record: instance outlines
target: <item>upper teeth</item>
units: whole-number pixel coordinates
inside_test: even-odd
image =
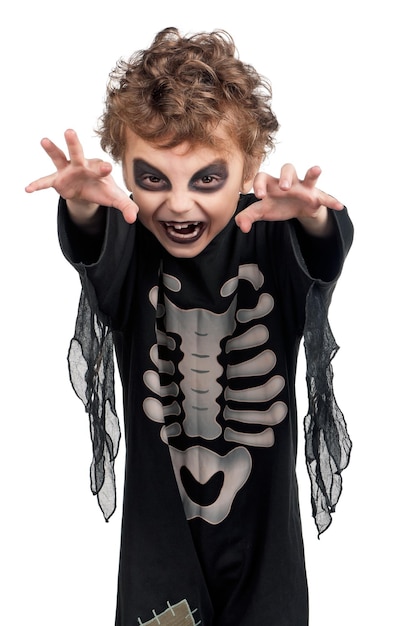
[[[166,224],[168,227],[172,227],[178,230],[184,229],[189,227],[190,226],[197,226],[198,224],[198,222],[190,222],[183,224],[176,223],[166,222]]]

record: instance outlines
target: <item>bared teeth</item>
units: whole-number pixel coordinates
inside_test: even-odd
[[[169,222],[165,222],[166,226],[169,227],[173,228],[178,231],[192,227],[197,227],[199,223],[200,222],[189,222],[183,223]]]
[[[162,223],[169,238],[177,243],[189,243],[197,240],[201,236],[205,229],[204,223],[199,221],[191,222],[192,221],[182,222],[166,221]]]

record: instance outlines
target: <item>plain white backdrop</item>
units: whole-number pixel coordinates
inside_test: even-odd
[[[415,523],[414,488],[415,394],[414,267],[416,104],[414,88],[416,49],[409,1],[368,0],[341,2],[327,0],[253,3],[214,1],[203,3],[188,1],[149,3],[100,0],[61,4],[47,0],[21,1],[3,9],[0,40],[2,67],[1,94],[2,127],[1,140],[2,227],[0,232],[2,349],[1,354],[1,478],[0,551],[1,585],[0,622],[6,626],[20,626],[25,623],[47,626],[112,626],[114,618],[121,510],[123,448],[117,463],[119,507],[107,525],[89,491],[90,440],[87,418],[67,379],[66,353],[73,331],[79,293],[79,279],[61,256],[56,235],[56,193],[50,190],[27,196],[24,186],[52,169],[38,142],[45,135],[62,145],[65,128],[76,128],[88,157],[103,156],[93,130],[101,112],[107,77],[118,58],[148,46],[159,29],[177,25],[184,33],[223,28],[232,34],[242,57],[273,82],[274,109],[281,124],[276,150],[263,169],[277,175],[283,162],[292,161],[302,175],[310,165],[319,164],[323,171],[319,186],[347,204],[356,228],[355,242],[333,299],[330,322],[341,349],[334,360],[336,396],[347,420],[354,445],[350,467],[344,472],[344,491],[332,525],[318,542],[310,510],[308,484],[301,440],[298,469],[311,600],[311,626],[416,625],[414,602]],[[301,354],[298,387],[300,420],[306,411],[306,391]],[[121,397],[118,393],[118,413],[122,415]]]

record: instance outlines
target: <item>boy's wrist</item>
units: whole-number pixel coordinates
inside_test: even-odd
[[[95,235],[101,230],[104,218],[104,208],[95,203],[81,202],[77,202],[73,200],[67,200],[66,202],[69,216],[73,223],[87,234]]]
[[[322,205],[315,215],[310,217],[303,217],[298,219],[304,229],[309,235],[319,237],[329,237],[333,232],[334,225],[330,215],[330,212],[328,208]]]

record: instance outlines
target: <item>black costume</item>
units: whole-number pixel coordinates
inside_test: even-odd
[[[352,240],[352,226],[346,211],[332,213],[337,233],[327,240],[307,236],[297,222],[256,222],[249,234],[243,234],[232,220],[198,257],[186,259],[173,258],[140,222],[129,226],[118,211],[108,208],[104,240],[93,242],[78,231],[68,218],[64,201],[60,201],[60,241],[65,255],[80,273],[83,288],[74,339],[69,352],[71,379],[90,416],[94,455],[91,471],[92,487],[107,520],[115,508],[113,465],[120,434],[114,408],[112,346],[114,341],[123,387],[126,447],[126,470],[116,626],[141,624],[223,626],[307,626],[308,600],[295,468],[297,443],[295,372],[299,343],[304,334],[310,407],[305,422],[307,462],[312,484],[312,506],[319,533],[327,528],[341,491],[341,471],[348,463],[351,444],[342,415],[333,397],[331,360],[337,348],[328,325],[327,312],[331,295]],[[256,200],[252,194],[241,197],[237,212]]]

